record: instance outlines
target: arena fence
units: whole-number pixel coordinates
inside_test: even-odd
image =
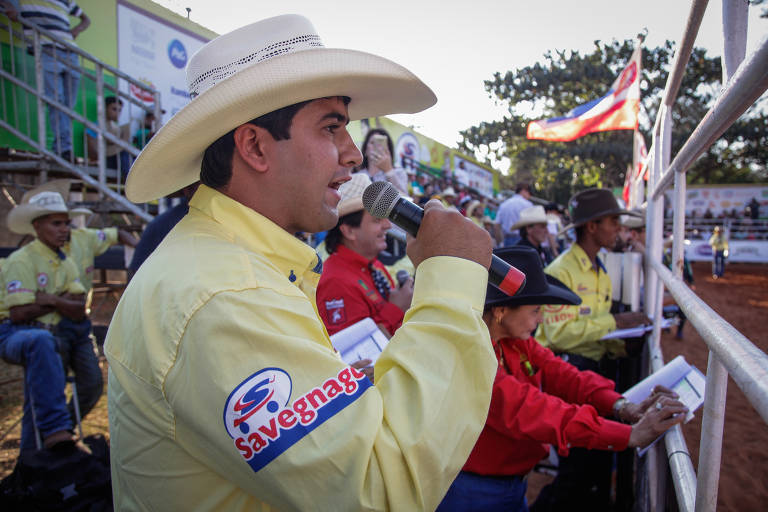
[[[104,98],[111,95],[120,99],[130,112],[150,112],[155,114],[155,119],[161,119],[160,92],[108,65],[76,46],[60,39],[46,30],[22,18],[16,26],[0,9],[0,126],[35,151],[47,157],[76,177],[98,190],[101,196],[107,196],[147,222],[153,218],[145,210],[127,200],[122,194],[121,173],[106,168],[106,141],[108,140],[135,157],[140,152],[133,145],[117,137],[107,130]],[[42,58],[44,45],[52,51],[54,59],[81,75],[77,106],[70,108],[44,93]],[[48,149],[47,119],[46,111],[51,108],[57,108],[83,127],[82,139],[77,141],[73,130],[73,144],[83,147],[85,158],[79,161],[73,150],[68,158],[63,158],[54,148]],[[37,162],[0,162],[0,170],[10,172],[40,169],[42,182],[46,179],[46,166],[41,168]],[[97,152],[95,167],[87,165],[88,155],[85,129],[90,129],[97,134]],[[79,64],[75,66],[64,59],[62,48],[79,55]],[[88,113],[88,106],[96,109],[96,123]],[[150,106],[135,97],[151,99]],[[26,36],[15,28],[20,26],[28,32]],[[127,93],[119,85],[121,81],[127,84]],[[108,185],[107,177],[114,178]]]
[[[654,128],[648,166],[650,170],[648,185],[646,219],[648,241],[645,256],[645,310],[657,321],[647,343],[650,372],[664,365],[660,344],[660,326],[663,292],[667,288],[710,349],[697,476],[679,425],[666,435],[664,446],[658,443],[645,459],[649,487],[640,494],[646,498],[645,510],[665,510],[667,470],[671,472],[677,504],[680,510],[701,512],[716,510],[721,457],[727,380],[730,375],[763,420],[768,423],[768,357],[696,296],[681,279],[685,236],[686,171],[768,88],[768,36],[762,40],[757,50],[745,58],[748,2],[744,0],[722,0],[724,46],[723,61],[723,87],[717,99],[671,162],[672,110],[708,1],[694,0],[668,80]],[[673,185],[673,266],[671,272],[661,262],[664,227],[664,192]],[[633,186],[642,187],[641,178]]]

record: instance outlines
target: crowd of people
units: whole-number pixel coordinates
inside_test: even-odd
[[[658,387],[641,403],[628,402],[617,390],[615,361],[632,356],[625,342],[605,336],[615,329],[648,321],[641,313],[611,311],[612,287],[599,253],[616,245],[623,216],[638,216],[621,208],[609,190],[590,188],[571,197],[566,220],[552,204],[534,204],[532,187],[521,182],[513,196],[499,204],[453,182],[421,176],[397,166],[388,133],[371,129],[359,150],[345,127],[351,118],[425,110],[437,100],[429,87],[398,65],[369,53],[324,48],[308,19],[292,14],[264,20],[214,39],[191,58],[188,77],[192,101],[154,135],[133,165],[125,187],[129,199],[141,203],[187,189],[188,204],[162,227],[174,226],[137,269],[114,313],[104,349],[109,365],[108,397],[113,498],[117,509],[240,510],[273,507],[279,510],[527,510],[526,476],[552,446],[559,456],[558,476],[533,504],[533,510],[610,509],[613,453],[647,445],[685,417],[686,409],[671,390]],[[45,450],[61,445],[80,450],[64,400],[64,375],[70,366],[82,382],[81,413],[86,413],[102,390],[101,373],[96,379],[84,298],[89,260],[111,242],[136,243],[117,232],[96,231],[88,248],[76,252],[69,219],[89,212],[68,208],[63,193],[39,189],[11,211],[7,223],[16,232],[34,233],[37,239],[3,261],[0,353],[6,361],[25,366],[25,414],[22,449],[32,449],[35,436]],[[363,209],[362,193],[371,182],[386,180],[425,208],[417,237],[407,237],[407,256],[386,265],[380,260],[394,226]],[[377,360],[343,364],[328,336],[371,317],[390,341]],[[511,298],[487,283],[493,254],[525,272],[526,284]],[[370,95],[371,84],[386,83],[386,94]],[[292,41],[283,51],[265,52],[277,41]],[[300,233],[326,233],[305,243]],[[321,237],[325,258],[314,250]],[[229,66],[226,76],[210,71]]]

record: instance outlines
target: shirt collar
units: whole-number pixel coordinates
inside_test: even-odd
[[[574,242],[571,247],[571,251],[572,251],[582,271],[586,271],[594,268],[594,266],[589,257],[584,250],[578,243]],[[607,273],[607,270],[599,256],[596,256],[596,259],[598,267],[597,273],[599,274],[599,270],[602,269],[604,273]]]
[[[376,258],[369,260],[366,259],[358,253],[347,247],[342,244],[339,244],[336,249],[335,253],[338,254],[338,257],[346,261],[356,265],[368,266],[370,263],[374,263],[378,259]]]
[[[61,248],[56,251],[53,250],[37,238],[29,244],[34,247],[36,252],[49,259],[56,261],[65,260],[66,256]]]
[[[201,184],[189,204],[191,210],[196,210],[217,222],[233,242],[251,251],[264,255],[277,270],[296,286],[300,286],[305,279],[309,279],[316,283],[322,266],[319,256],[312,248],[265,217],[248,207],[217,191]]]

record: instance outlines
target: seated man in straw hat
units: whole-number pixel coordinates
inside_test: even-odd
[[[554,258],[550,247],[544,246],[544,242],[550,239],[547,225],[548,221],[543,205],[536,205],[525,209],[520,212],[519,220],[512,226],[511,230],[519,230],[521,238],[516,245],[531,247],[539,254],[543,267],[552,262]]]
[[[317,290],[318,309],[329,334],[333,334],[369,316],[389,338],[401,326],[405,312],[410,306],[413,293],[413,281],[410,277],[402,286],[397,286],[388,271],[377,258],[378,254],[386,248],[386,234],[391,226],[390,220],[373,217],[363,209],[362,196],[364,190],[371,182],[367,175],[357,172],[351,180],[340,187],[341,199],[338,204],[339,220],[336,226],[327,233],[325,244],[330,256],[324,263],[323,271]]]
[[[70,216],[91,213],[84,209],[69,210],[58,192],[46,191],[32,196],[28,203],[18,205],[8,214],[7,223],[10,230],[21,234],[36,233],[37,239],[11,254],[3,264],[2,272],[4,296],[0,312],[0,356],[9,363],[25,365],[25,397],[21,446],[22,453],[36,447],[36,430],[40,434],[44,447],[51,447],[61,442],[72,441],[72,415],[75,404],[71,403],[68,411],[64,392],[66,368],[74,369],[80,415],[85,416],[99,399],[103,386],[101,372],[85,324],[90,325],[85,314],[85,290],[80,282],[76,264],[60,250],[68,240]]]
[[[590,370],[609,378],[616,378],[601,371],[604,356],[625,354],[623,340],[603,340],[604,336],[617,328],[632,327],[648,321],[644,314],[629,312],[614,315],[610,313],[612,292],[612,284],[598,253],[601,248],[612,248],[618,235],[620,214],[637,215],[620,208],[610,190],[593,188],[578,193],[571,198],[569,204],[572,221],[564,230],[575,228],[577,241],[545,268],[545,272],[561,281],[583,300],[580,306],[543,306],[542,322],[537,332],[537,341],[581,370]],[[582,449],[573,449],[568,457],[561,458],[556,480],[544,489],[531,510],[558,510],[564,507],[572,507],[573,503],[593,504],[596,510],[605,510],[608,505],[612,458],[610,454]]]
[[[331,229],[338,221],[339,188],[363,159],[346,128],[347,121],[390,113],[419,111],[435,103],[434,93],[409,71],[385,59],[357,51],[324,48],[310,21],[298,15],[285,15],[249,25],[210,41],[189,60],[187,75],[191,101],[155,134],[134,164],[125,185],[129,199],[140,202],[162,197],[199,179],[201,184],[189,204],[189,211],[139,269],[123,295],[112,321],[104,350],[110,363],[109,390],[112,476],[115,503],[121,508],[163,510],[434,510],[469,453],[485,421],[496,362],[481,315],[491,251],[489,235],[454,211],[447,211],[435,202],[428,203],[418,235],[407,250],[417,268],[412,308],[376,364],[375,386],[363,373],[344,364],[333,349],[314,300],[322,264],[313,250],[293,234]]]

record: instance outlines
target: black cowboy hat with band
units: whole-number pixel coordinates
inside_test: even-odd
[[[591,188],[578,193],[571,198],[569,202],[569,211],[572,222],[563,228],[562,232],[602,217],[616,215],[625,215],[638,216],[637,212],[627,210],[620,207],[612,192],[608,189]]]
[[[564,284],[557,279],[544,273],[540,257],[537,251],[532,248],[524,246],[514,246],[493,250],[495,255],[524,273],[526,277],[524,286],[513,296],[509,296],[489,284],[486,293],[485,306],[508,306],[513,307],[523,305],[556,304],[575,305],[581,304],[581,299]]]

